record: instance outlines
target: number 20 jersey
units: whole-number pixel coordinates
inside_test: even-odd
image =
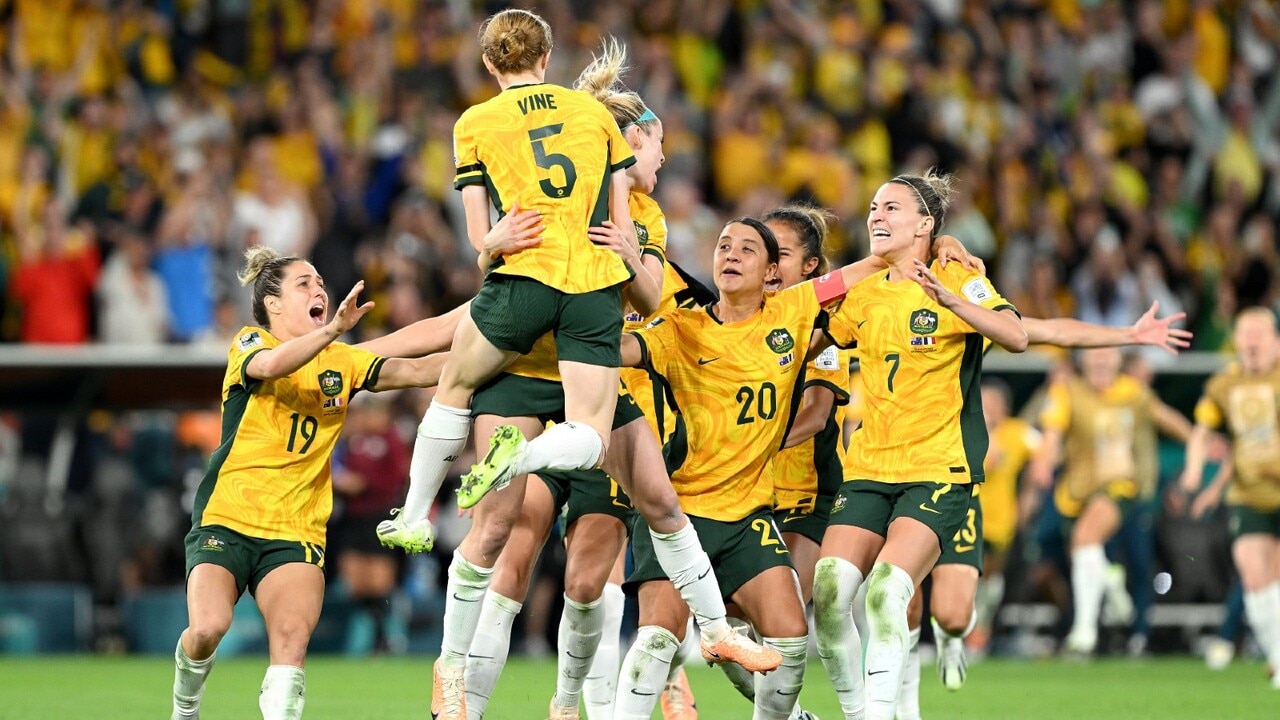
[[[774,486],[763,472],[769,460],[779,451],[792,419],[810,337],[821,308],[812,282],[807,282],[766,296],[762,310],[749,319],[724,324],[711,312],[712,307],[680,308],[636,333],[655,383],[664,389],[674,416],[663,417],[664,431],[676,422],[663,450],[682,508],[689,514],[720,521],[736,521],[773,504]]]
[[[495,208],[505,214],[517,203],[520,209],[541,212],[544,227],[541,245],[499,258],[490,271],[527,277],[571,295],[606,288],[630,279],[631,273],[617,253],[591,243],[587,231],[609,219],[608,199],[611,173],[635,163],[634,155],[608,110],[587,93],[545,83],[510,87],[495,97],[466,110],[454,126],[455,188],[483,183]]]
[[[292,540],[324,545],[326,525],[332,510],[330,457],[346,418],[347,407],[354,392],[375,385],[384,360],[373,353],[340,343],[332,343],[309,362],[287,377],[263,381],[246,376],[247,364],[256,353],[280,345],[278,340],[263,328],[243,327],[231,345],[223,384],[221,445],[213,454],[194,501],[193,526],[219,525],[254,538]]]

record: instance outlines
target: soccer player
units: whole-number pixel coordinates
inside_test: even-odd
[[[567,506],[565,606],[560,625],[558,687],[550,709],[551,718],[576,718],[584,680],[603,634],[613,633],[614,657],[599,671],[609,676],[608,686],[590,707],[611,717],[612,692],[617,675],[617,640],[622,610],[616,606],[610,629],[603,627],[611,615],[602,598],[605,585],[625,544],[632,513],[631,501],[616,481],[599,469],[573,472],[543,471],[528,483],[523,475],[512,479],[512,489],[479,503],[473,531],[503,542],[466,661],[467,713],[474,719],[482,716],[509,652],[511,626],[522,605],[536,560],[560,511]],[[626,170],[630,183],[630,211],[641,249],[638,253],[621,236],[592,229],[593,239],[618,251],[637,273],[662,278],[661,313],[675,307],[688,285],[665,264],[666,225],[662,212],[651,196],[663,159],[661,122],[635,93],[620,89],[617,80],[625,64],[625,49],[610,40],[599,58],[583,71],[574,87],[588,92],[610,110],[638,160]],[[546,421],[564,421],[564,403],[556,361],[554,339],[548,334],[538,340],[530,354],[520,358],[476,393],[472,405],[480,437],[508,418],[518,418],[524,433],[537,436]],[[640,417],[639,404],[653,401],[651,391],[621,398],[613,425],[620,428]],[[625,319],[629,327],[641,327],[647,318],[633,310]],[[508,539],[487,528],[493,525],[511,528]],[[458,628],[452,618],[446,624],[450,631]],[[497,553],[491,548],[481,550],[486,557]]]
[[[933,567],[944,543],[958,531],[968,515],[971,483],[981,480],[987,439],[978,398],[984,337],[1016,353],[1026,349],[1027,335],[1016,312],[980,273],[952,266],[939,270],[939,278],[924,264],[950,199],[949,177],[901,175],[879,187],[867,218],[873,253],[887,261],[891,269],[854,285],[830,320],[827,334],[841,348],[858,343],[866,401],[863,423],[852,435],[844,466],[844,482],[832,508],[813,582],[819,654],[838,693],[846,718],[892,719],[908,647],[907,607],[919,582]],[[868,580],[869,637],[864,681],[861,640],[852,622],[852,602],[865,576]]]
[[[1257,307],[1242,310],[1235,320],[1234,339],[1239,360],[1210,378],[1195,409],[1195,427],[1187,447],[1186,467],[1180,484],[1187,493],[1202,492],[1195,502],[1202,509],[1216,504],[1222,491],[1219,482],[1201,491],[1202,474],[1211,431],[1224,425],[1231,439],[1234,473],[1227,485],[1226,500],[1230,514],[1233,557],[1243,585],[1246,618],[1271,668],[1271,687],[1280,690],[1280,338],[1272,309]]]
[[[549,26],[534,13],[513,9],[494,14],[481,27],[479,40],[485,65],[503,90],[497,97],[468,109],[455,125],[456,187],[462,191],[469,238],[479,251],[490,228],[490,205],[505,214],[519,208],[536,212],[543,226],[527,246],[493,257],[482,251],[480,262],[489,271],[468,315],[461,320],[437,393],[420,426],[410,469],[410,487],[404,511],[379,530],[382,540],[410,551],[430,550],[435,536],[426,515],[451,463],[464,447],[471,425],[470,400],[476,389],[533,346],[538,338],[554,330],[560,372],[563,376],[567,421],[551,429],[543,438],[531,442],[537,469],[585,470],[598,466],[603,458],[617,396],[618,344],[622,319],[621,286],[635,276],[632,302],[651,312],[658,302],[656,279],[634,272],[614,250],[594,244],[589,229],[608,220],[633,244],[626,170],[636,160],[610,113],[590,95],[543,82],[553,43]],[[469,475],[460,491],[459,505],[470,508],[488,490]]]
[[[1031,465],[1030,478],[1042,488],[1054,487],[1054,505],[1070,523],[1071,573],[1074,619],[1064,647],[1069,654],[1090,655],[1097,645],[1099,615],[1104,597],[1109,564],[1104,548],[1142,492],[1154,486],[1156,469],[1156,429],[1185,441],[1191,436],[1191,424],[1179,413],[1161,402],[1145,384],[1121,373],[1122,353],[1115,348],[1092,348],[1080,354],[1081,377],[1053,383],[1040,418],[1044,433],[1044,446]],[[1064,467],[1055,487],[1053,469],[1061,456]]]
[[[296,257],[282,257],[269,248],[253,247],[246,252],[247,265],[240,282],[253,285],[253,312],[257,327],[244,327],[230,347],[223,387],[223,438],[196,493],[192,527],[186,537],[188,624],[176,646],[172,717],[176,720],[198,719],[200,700],[219,643],[231,625],[235,603],[246,588],[254,596],[266,624],[270,661],[258,701],[264,720],[300,719],[304,703],[304,663],[307,644],[320,614],[324,590],[325,529],[332,507],[330,459],[353,393],[435,384],[440,369],[437,359],[393,360],[335,341],[372,308],[374,303],[356,304],[363,283],[357,283],[327,323],[329,303],[322,280],[311,263]]]

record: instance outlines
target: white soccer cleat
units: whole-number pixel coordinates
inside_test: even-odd
[[[1073,629],[1066,638],[1062,649],[1066,655],[1083,658],[1091,656],[1095,651],[1098,639],[1096,630],[1085,630]]]
[[[435,533],[432,524],[426,518],[410,523],[405,521],[402,508],[392,510],[393,517],[378,524],[376,531],[380,544],[388,548],[402,548],[408,555],[431,551],[434,545]]]
[[[1235,647],[1233,643],[1220,637],[1213,637],[1205,643],[1204,652],[1205,665],[1211,670],[1218,671],[1225,670],[1234,659]]]
[[[966,678],[967,664],[963,639],[951,637],[941,629],[937,622],[933,619],[932,624],[935,638],[938,646],[938,654],[936,664],[939,677],[942,683],[948,690],[956,691],[963,687]]]

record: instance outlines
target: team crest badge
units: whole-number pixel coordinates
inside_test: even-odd
[[[342,393],[343,389],[343,382],[341,374],[337,371],[333,370],[326,370],[319,374],[318,378],[321,391],[325,396],[332,397],[336,396]]]
[[[779,355],[790,352],[795,346],[794,340],[789,331],[783,328],[779,328],[771,331],[766,338],[766,343],[771,350]]]
[[[201,544],[201,549],[208,551],[216,551],[220,552],[225,550],[226,545],[224,541],[215,536],[209,535],[211,536],[206,536]]]
[[[835,513],[841,511],[845,506],[847,502],[847,499],[843,494],[835,498],[831,511],[831,513]]]
[[[938,315],[933,311],[926,309],[918,309],[911,314],[910,319],[910,331],[917,335],[930,335],[937,331],[938,323]]]
[[[640,247],[647,246],[649,239],[649,233],[646,226],[638,222],[633,220],[634,227]]]

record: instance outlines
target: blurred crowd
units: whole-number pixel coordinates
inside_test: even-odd
[[[1280,306],[1275,218],[1280,217],[1280,12],[1270,0],[543,0],[521,3],[547,17],[556,35],[548,80],[570,84],[608,34],[628,45],[631,67],[625,78],[664,122],[666,159],[656,194],[667,217],[669,256],[697,276],[708,277],[712,242],[723,220],[802,199],[825,205],[840,218],[828,254],[845,261],[866,253],[864,212],[875,187],[899,172],[936,167],[959,174],[960,194],[944,228],[985,259],[997,285],[1026,315],[1128,325],[1155,299],[1166,313],[1188,311],[1197,349],[1225,349],[1236,309],[1250,305]],[[475,37],[481,19],[511,3],[447,0],[0,0],[0,341],[29,343],[196,343],[221,350],[249,316],[247,297],[234,278],[245,248],[256,243],[313,259],[337,301],[360,278],[377,306],[356,331],[367,338],[451,308],[473,296],[480,282],[453,182],[452,125],[463,109],[498,92],[481,63]],[[181,495],[191,490],[219,429],[210,415],[137,415],[124,421],[89,418],[70,477],[89,498],[120,474],[118,527],[81,529],[73,545],[119,554],[94,581],[97,599],[110,604],[124,588],[181,582]],[[386,430],[419,416],[424,397],[407,393],[352,430],[354,454],[395,442]],[[24,454],[45,457],[59,429],[23,423]],[[338,492],[359,496],[366,482],[339,466]],[[137,541],[117,550],[95,541],[132,527]],[[0,422],[0,446],[17,447],[16,430]],[[360,515],[384,511],[355,499]]]

